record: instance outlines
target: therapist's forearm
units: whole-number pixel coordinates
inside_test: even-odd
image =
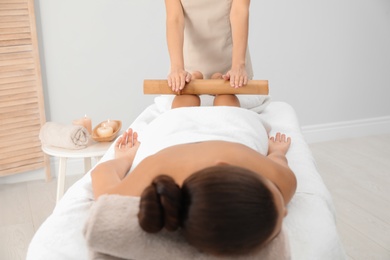
[[[184,37],[184,18],[178,16],[173,18],[167,18],[167,25],[166,34],[168,49],[170,57],[171,65],[171,70],[180,69],[184,69],[183,47]]]
[[[232,31],[233,46],[232,55],[232,68],[241,66],[245,66],[247,46],[248,44],[249,22],[249,6],[250,0],[233,0],[230,16],[230,19]]]

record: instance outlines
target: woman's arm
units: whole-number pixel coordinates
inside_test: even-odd
[[[184,15],[182,6],[180,0],[165,0],[166,10],[166,34],[168,49],[170,57],[171,66],[170,67],[170,72],[168,76],[168,84],[172,89],[172,90],[177,92],[183,89],[186,82],[189,82],[191,78],[191,74],[184,70],[183,46],[184,38]]]
[[[95,200],[101,195],[105,194],[113,187],[119,184],[129,171],[131,167],[140,143],[138,140],[138,136],[136,132],[133,133],[132,129],[127,130],[129,131],[124,132],[122,136],[116,141],[115,146],[115,159],[104,162],[96,166],[91,172],[92,184]]]
[[[248,42],[249,22],[249,12],[250,0],[233,0],[232,3],[230,15],[230,20],[232,31],[233,46],[232,55],[232,63],[231,70],[224,75],[225,80],[230,79],[231,85],[233,87],[240,87],[247,84],[247,74],[245,65],[246,58],[246,54]]]
[[[269,142],[269,146],[267,158],[271,160],[275,164],[275,168],[276,172],[268,175],[267,178],[273,182],[280,190],[283,196],[286,205],[289,202],[295,193],[297,185],[297,181],[295,175],[288,165],[286,154],[290,146],[291,142],[291,138],[289,137],[287,138],[285,134],[277,133],[275,137],[270,137]]]

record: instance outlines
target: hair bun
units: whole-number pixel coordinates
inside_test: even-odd
[[[180,225],[180,216],[181,194],[181,189],[175,182],[172,177],[165,175],[160,175],[155,177],[151,184],[145,189],[141,195],[140,208],[138,215],[139,224],[144,231],[151,233],[159,232],[162,228],[166,228],[169,231],[175,231]]]

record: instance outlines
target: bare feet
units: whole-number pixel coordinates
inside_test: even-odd
[[[204,78],[202,73],[198,71],[194,71],[193,73],[192,71],[192,79],[203,79]]]
[[[233,94],[221,94],[215,96],[213,104],[215,106],[231,106],[240,107],[240,103],[237,97]]]
[[[223,79],[223,74],[218,72],[216,73],[214,73],[211,77],[211,79]]]
[[[200,100],[199,96],[195,95],[178,95],[176,96],[175,96],[174,100],[173,100],[171,108],[188,107],[196,106],[200,106]]]
[[[214,101],[213,105],[216,106],[233,106],[240,107],[240,103],[238,99],[235,95],[231,94],[223,94],[221,95],[216,95]],[[223,79],[223,74],[219,72],[215,73],[211,76],[211,79]]]

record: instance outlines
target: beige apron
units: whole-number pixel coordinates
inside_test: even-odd
[[[205,78],[210,78],[213,73],[218,72],[225,73],[231,69],[232,55],[232,38],[230,22],[230,12],[232,0],[181,0],[184,12],[185,19],[184,42],[183,50],[185,69],[190,72],[199,71],[203,73]],[[246,69],[250,80],[253,76],[252,66],[248,48],[247,47],[246,62]]]

